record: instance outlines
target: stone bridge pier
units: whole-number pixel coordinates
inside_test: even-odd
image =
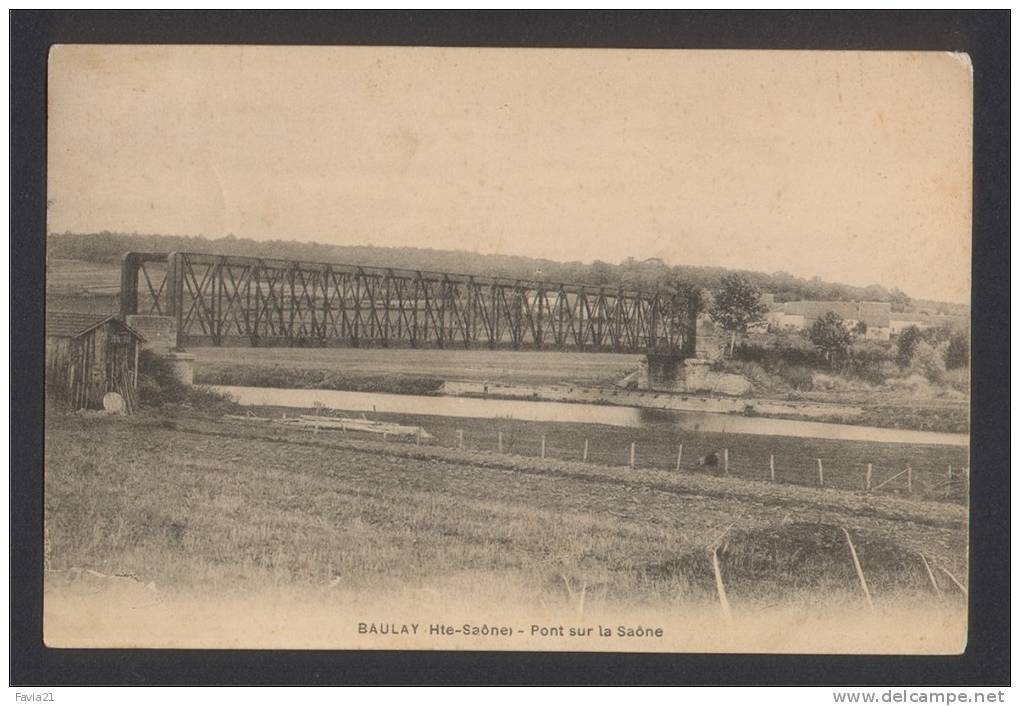
[[[640,365],[638,380],[638,388],[645,390],[667,390],[683,389],[686,378],[686,363],[687,357],[683,355],[664,353],[650,353],[645,355]]]
[[[703,357],[663,354],[647,354],[641,362],[636,381],[639,390],[698,394],[745,395],[751,391],[751,382],[741,375],[730,373],[713,371],[711,361]]]

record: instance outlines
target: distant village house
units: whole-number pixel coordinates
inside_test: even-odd
[[[834,312],[841,317],[848,328],[855,330],[863,328],[860,337],[870,340],[889,340],[891,333],[891,305],[887,302],[866,301],[860,302],[830,301],[794,301],[782,303],[766,302],[770,307],[765,319],[769,328],[780,330],[809,330],[817,320],[829,312]]]
[[[900,334],[905,329],[912,326],[922,329],[945,327],[961,330],[968,326],[967,317],[923,312],[916,313],[892,312],[890,302],[866,301],[856,302],[834,301],[811,301],[807,300],[776,303],[772,294],[766,294],[761,298],[768,307],[765,323],[762,328],[773,330],[806,330],[811,328],[815,321],[829,312],[834,312],[842,318],[849,329],[857,329],[859,324],[863,324],[864,331],[858,335],[866,340],[887,340]]]

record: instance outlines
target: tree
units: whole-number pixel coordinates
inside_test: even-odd
[[[835,355],[846,351],[853,342],[855,336],[847,327],[843,319],[835,312],[830,311],[816,320],[809,331],[809,338],[813,345],[825,353],[826,360],[833,362]]]
[[[720,288],[715,294],[710,313],[714,321],[730,333],[730,355],[733,355],[737,333],[746,333],[750,325],[762,321],[768,307],[762,303],[759,289],[745,276],[738,274],[729,274],[722,277]]]
[[[675,277],[668,284],[666,288],[670,294],[674,311],[686,311],[691,312],[696,316],[704,308],[704,295],[701,288],[687,280]]]
[[[954,332],[949,339],[945,353],[945,368],[952,369],[966,367],[969,363],[970,344],[966,332]]]
[[[939,383],[943,381],[946,368],[942,351],[936,346],[931,344],[924,340],[919,340],[913,351],[910,366],[912,371],[923,376],[933,383]]]
[[[905,368],[909,366],[913,357],[914,351],[917,345],[922,339],[922,335],[920,329],[915,326],[909,326],[900,332],[897,342],[897,363],[901,368]]]
[[[614,267],[607,263],[596,259],[592,264],[590,270],[590,282],[595,285],[599,286],[612,284],[615,279]]]
[[[894,288],[890,294],[890,298],[891,310],[894,312],[905,312],[911,307],[911,300],[909,296],[898,288]]]

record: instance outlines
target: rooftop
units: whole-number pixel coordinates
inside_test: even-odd
[[[51,312],[46,312],[46,336],[69,337],[77,337],[112,320],[120,327],[128,331],[138,338],[144,340],[139,333],[120,320],[115,315],[105,314],[95,314],[76,312]]]

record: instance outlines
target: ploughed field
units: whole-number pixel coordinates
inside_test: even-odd
[[[586,465],[566,458],[588,437],[593,461],[636,431],[593,426],[484,422],[487,435],[505,429],[514,454],[481,448],[483,425],[468,428],[465,420],[418,419],[436,438],[431,445],[381,441],[363,435],[293,429],[265,422],[231,422],[184,412],[174,417],[147,412],[131,418],[50,416],[46,442],[46,560],[53,577],[76,568],[137,577],[161,586],[216,592],[271,585],[338,586],[354,591],[398,590],[458,583],[457,592],[485,593],[493,580],[530,598],[549,600],[583,584],[592,600],[634,605],[692,599],[713,600],[714,583],[707,557],[717,547],[732,601],[818,600],[860,595],[841,529],[851,532],[877,601],[907,594],[929,602],[936,597],[919,554],[925,554],[950,601],[949,574],[966,577],[966,508],[953,503],[720,476],[691,469],[679,472],[639,461],[634,470],[607,458]],[[769,438],[731,439],[731,460],[769,446]],[[804,458],[818,451],[820,442],[784,438],[782,452]],[[540,429],[547,435],[547,459],[519,455]],[[692,448],[716,447],[719,441],[702,434]],[[465,431],[465,449],[452,448],[457,429]],[[859,451],[859,458],[893,452],[877,449]],[[944,449],[916,448],[916,453],[938,456]],[[832,442],[832,454],[851,453]]]

